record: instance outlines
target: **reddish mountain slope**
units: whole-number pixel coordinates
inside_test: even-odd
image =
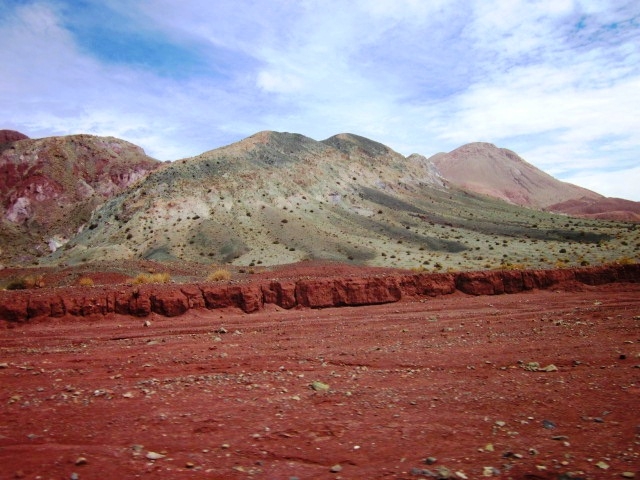
[[[0,151],[0,259],[20,255],[27,259],[36,254],[59,247],[66,239],[75,234],[88,219],[92,210],[160,165],[158,161],[148,157],[140,147],[116,138],[79,135],[38,139],[21,139],[19,132],[2,131],[3,138],[20,140],[5,143]]]
[[[597,199],[583,197],[578,199],[573,199],[547,207],[547,210],[553,212],[559,212],[581,217],[605,219],[623,221],[640,222],[640,202],[617,198],[595,198]]]
[[[8,130],[0,130],[0,145],[2,145],[29,138],[29,137],[19,132],[12,130]]]
[[[440,153],[430,158],[442,176],[451,183],[467,190],[499,198],[514,204],[535,208],[542,208],[577,198],[602,199],[601,195],[591,191],[556,179],[528,163],[512,151],[494,146],[488,143],[471,143],[458,148],[448,153]]]

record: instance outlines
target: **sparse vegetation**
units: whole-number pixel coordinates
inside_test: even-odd
[[[227,281],[231,280],[231,274],[228,270],[224,269],[218,269],[208,275],[207,280],[207,281],[212,282]]]
[[[41,288],[45,286],[44,278],[43,275],[28,275],[11,281],[6,287],[7,290],[19,290],[26,289]]]
[[[169,283],[171,280],[171,275],[165,272],[163,273],[142,273],[136,276],[133,280],[132,284],[140,284],[163,283]]]
[[[78,281],[78,285],[80,286],[89,287],[93,287],[94,285],[94,280],[89,277],[81,277]]]

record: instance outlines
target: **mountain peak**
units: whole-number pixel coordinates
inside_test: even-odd
[[[4,130],[0,130],[0,144],[5,144],[10,143],[21,140],[28,139],[30,138],[26,135],[17,131],[6,129],[2,129]]]
[[[594,192],[556,179],[528,163],[513,151],[482,142],[477,142],[464,145],[448,153],[437,154],[430,159],[443,177],[453,184],[474,192],[493,196],[514,204],[536,208],[543,208],[569,199],[583,197],[596,198],[601,196]]]
[[[341,133],[328,138],[321,142],[338,150],[341,152],[349,155],[354,153],[363,154],[371,158],[378,157],[383,155],[396,154],[392,149],[383,144],[355,134],[349,133]]]

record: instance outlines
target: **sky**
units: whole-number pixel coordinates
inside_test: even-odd
[[[262,130],[295,132],[319,140],[347,131],[378,141],[405,155],[418,153],[428,157],[478,140],[513,150],[530,163],[560,179],[612,196],[640,201],[640,2],[636,0],[70,0],[0,0],[0,127],[21,131],[33,138],[81,133],[119,137],[141,146],[150,155],[163,161],[185,158],[238,141]]]

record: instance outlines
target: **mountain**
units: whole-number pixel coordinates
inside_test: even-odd
[[[15,263],[27,263],[58,248],[77,233],[87,222],[93,210],[98,207],[107,199],[119,193],[159,166],[160,162],[148,157],[140,147],[112,137],[99,137],[88,135],[76,135],[38,139],[31,139],[17,132],[0,131],[0,140],[4,141],[0,150],[0,260]]]
[[[0,149],[7,145],[20,140],[28,139],[29,137],[23,133],[12,130],[8,130],[4,129],[5,130],[0,130]]]
[[[522,207],[464,189],[444,180],[438,164],[420,155],[404,156],[380,143],[352,134],[339,134],[319,142],[299,134],[264,131],[233,144],[160,166],[97,208],[86,219],[86,226],[63,247],[39,260],[46,264],[74,264],[104,260],[124,261],[142,259],[169,262],[192,262],[253,268],[311,260],[321,260],[394,267],[476,269],[515,265],[547,266],[562,262],[598,262],[614,255],[633,255],[634,231],[592,220],[577,220]],[[524,162],[513,163],[537,181]],[[603,251],[599,246],[615,245]]]
[[[611,220],[633,222],[640,222],[640,202],[632,201],[624,199],[608,197],[599,198],[581,197],[583,198],[570,199],[560,203],[548,206],[546,209],[552,212],[560,212],[579,217]]]
[[[470,143],[447,153],[439,153],[429,159],[435,166],[442,177],[452,184],[464,189],[502,199],[513,204],[534,208],[543,208],[569,200],[580,198],[597,200],[605,197],[594,192],[556,179],[528,163],[512,151],[487,143]]]

